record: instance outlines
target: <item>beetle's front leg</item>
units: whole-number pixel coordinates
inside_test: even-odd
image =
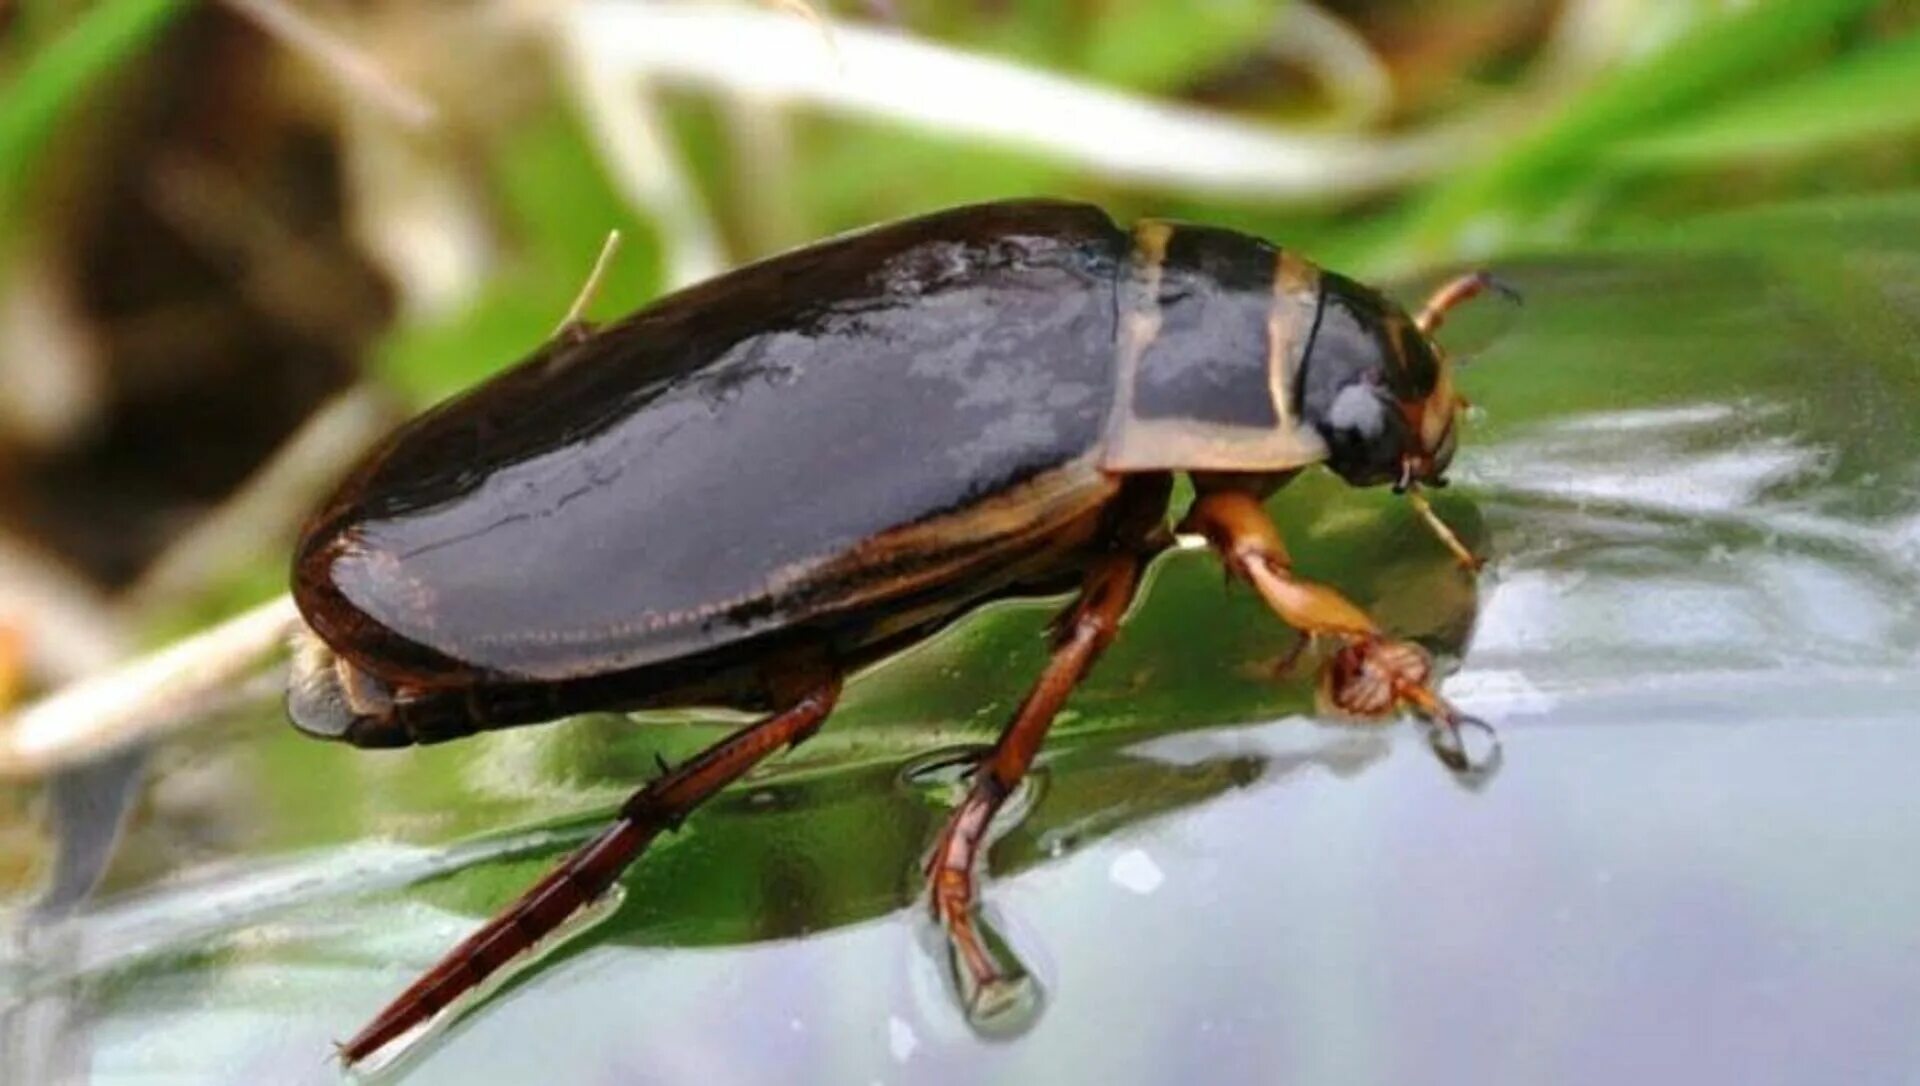
[[[1204,535],[1232,574],[1248,582],[1283,621],[1310,636],[1331,635],[1345,643],[1321,672],[1320,695],[1325,706],[1356,718],[1380,718],[1405,705],[1433,724],[1430,740],[1437,755],[1455,772],[1490,770],[1497,755],[1497,745],[1478,757],[1469,754],[1461,733],[1464,726],[1493,735],[1485,723],[1459,712],[1432,688],[1432,660],[1419,646],[1388,638],[1365,612],[1334,589],[1296,576],[1278,532],[1256,495],[1235,489],[1204,490],[1195,500],[1180,530]]]
[[[1114,636],[1137,587],[1144,556],[1134,551],[1103,555],[1087,574],[1081,593],[1056,626],[1051,657],[1041,675],[985,759],[976,767],[967,794],[939,836],[926,865],[933,914],[946,932],[953,956],[954,973],[970,1018],[979,1026],[991,1027],[998,1013],[1018,1002],[1022,986],[989,948],[977,922],[977,873],[993,816],[1024,778],[1058,710]]]

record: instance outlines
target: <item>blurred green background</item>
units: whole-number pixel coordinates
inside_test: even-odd
[[[1858,0],[1208,0],[480,3],[0,1],[0,711],[280,593],[298,520],[369,441],[412,411],[515,362],[554,329],[610,228],[626,238],[591,312],[612,317],[680,284],[820,236],[963,201],[1043,193],[1258,232],[1409,299],[1457,267],[1488,263],[1524,289],[1524,309],[1464,311],[1448,331],[1478,410],[1441,510],[1494,565],[1474,584],[1397,501],[1310,475],[1273,502],[1299,563],[1460,665],[1449,691],[1504,730],[1509,766],[1482,791],[1461,790],[1401,731],[1311,727],[1311,664],[1275,675],[1294,640],[1197,552],[1163,561],[1127,632],[1064,717],[1025,812],[992,853],[991,914],[1049,994],[1039,1024],[1011,1043],[973,1038],[950,1001],[917,899],[916,861],[953,800],[953,758],[990,738],[1040,662],[1047,605],[1004,605],[858,682],[829,731],[709,809],[629,874],[612,913],[386,1074],[421,1081],[977,1081],[1920,1081],[1920,789],[1920,436],[1920,4]],[[0,1080],[325,1081],[326,1040],[342,1036],[593,826],[641,779],[729,726],[699,713],[647,725],[601,716],[407,753],[361,753],[303,740],[283,725],[270,673],[210,706],[193,728],[48,777],[0,784]]]

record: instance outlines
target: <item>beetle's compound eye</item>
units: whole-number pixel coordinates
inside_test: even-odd
[[[1412,448],[1405,418],[1378,374],[1370,373],[1336,391],[1321,418],[1321,431],[1329,446],[1328,466],[1353,486],[1367,486],[1396,481]]]
[[[1327,414],[1327,421],[1336,428],[1351,432],[1357,439],[1366,440],[1377,438],[1384,432],[1392,409],[1376,388],[1367,384],[1353,384],[1344,389],[1334,397]]]

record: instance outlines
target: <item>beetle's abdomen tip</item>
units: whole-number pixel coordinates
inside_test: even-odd
[[[411,741],[388,722],[391,700],[384,686],[338,657],[328,645],[309,630],[302,630],[294,636],[294,657],[286,701],[288,718],[300,732],[313,737],[365,747],[404,745]],[[371,697],[379,704],[361,704]],[[390,732],[398,738],[381,741]]]
[[[317,738],[342,739],[352,724],[353,715],[335,671],[335,658],[330,648],[309,630],[301,630],[293,639],[293,661],[287,692],[288,717],[298,730]]]

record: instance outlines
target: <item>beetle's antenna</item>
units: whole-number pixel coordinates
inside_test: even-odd
[[[1416,318],[1416,325],[1423,334],[1430,337],[1438,331],[1449,311],[1491,289],[1517,304],[1523,303],[1520,293],[1485,270],[1478,270],[1458,277],[1445,284],[1430,297]]]
[[[1413,507],[1440,540],[1459,561],[1463,567],[1471,571],[1478,571],[1484,563],[1468,549],[1454,532],[1438,515],[1416,485],[1409,485],[1405,491],[1405,495]]]
[[[565,335],[574,330],[584,328],[583,313],[594,299],[622,239],[619,229],[611,229],[598,255],[585,280],[562,321],[556,329],[555,335]]]

